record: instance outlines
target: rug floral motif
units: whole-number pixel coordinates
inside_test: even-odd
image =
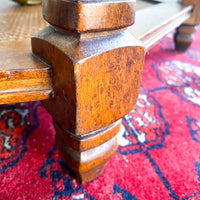
[[[4,105],[0,105],[0,199],[17,200],[35,199],[72,200],[122,200],[164,200],[173,199],[196,200],[200,199],[200,27],[198,27],[195,37],[195,41],[186,53],[178,53],[174,51],[173,34],[169,34],[147,53],[140,93],[134,110],[123,118],[120,133],[118,137],[120,146],[116,153],[107,164],[102,175],[88,184],[79,184],[71,175],[67,166],[62,160],[58,153],[54,140],[55,131],[50,116],[40,102],[34,102]]]

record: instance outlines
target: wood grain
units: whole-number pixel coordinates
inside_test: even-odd
[[[120,130],[121,124],[121,120],[119,120],[119,121],[103,129],[101,129],[96,132],[91,132],[85,136],[78,137],[75,135],[68,132],[64,130],[54,121],[54,125],[57,133],[65,144],[66,145],[72,148],[77,151],[85,151],[93,148],[102,144],[106,142],[115,136]]]
[[[51,0],[43,0],[43,15],[46,20],[51,24],[62,29],[74,30],[79,32],[92,31],[99,31],[106,30],[117,29],[129,26],[134,23],[135,5],[135,1],[117,1],[112,2],[108,1],[101,2],[103,1],[73,1],[57,0],[59,1]]]
[[[118,147],[117,137],[116,136],[110,140],[105,143],[101,145],[86,151],[82,152],[78,152],[65,145],[58,135],[56,135],[56,144],[58,148],[59,152],[63,159],[67,164],[70,168],[75,176],[75,177],[79,179],[82,184],[86,183],[92,180],[100,175],[103,171],[104,167],[106,163],[116,151]]]
[[[120,129],[121,124],[121,120],[97,132],[92,132],[85,136],[78,137],[65,131],[54,121],[56,132],[56,144],[61,155],[64,160],[68,165],[73,172],[76,178],[78,178],[82,183],[86,183],[92,180],[101,174],[103,171],[104,166],[109,159],[114,154],[118,147],[117,138],[116,136]]]
[[[129,33],[125,32],[88,40],[81,39],[75,36],[60,33],[49,27],[32,38],[32,47],[34,54],[38,55],[53,67],[53,87],[55,98],[44,102],[45,106],[50,113],[62,127],[63,129],[68,131],[77,135],[82,135],[99,129],[105,127],[121,118],[132,110],[135,104],[139,90],[144,61],[144,48],[141,43],[133,38]]]
[[[37,88],[31,88],[31,90],[28,89],[24,90],[15,90],[1,91],[0,94],[0,104],[18,103],[23,102],[34,101],[47,99],[51,97],[51,93],[52,91],[48,88],[41,88],[41,90],[40,90]]]
[[[0,104],[10,103],[17,102],[23,102],[37,100],[42,100],[50,97],[52,91],[51,68],[43,63],[37,58],[33,57],[31,53],[30,44],[30,40],[26,41],[19,41],[13,42],[15,41],[5,42],[7,41],[0,42]]]
[[[134,7],[131,2],[123,1],[109,1],[103,2],[97,1],[93,2],[89,1],[82,2],[54,1],[44,1],[44,7],[43,12],[46,20],[51,23],[54,27],[50,26],[32,37],[32,49],[33,53],[52,66],[52,73],[54,97],[51,99],[43,101],[43,104],[53,117],[56,131],[56,145],[62,157],[78,179],[83,183],[93,180],[102,173],[105,164],[115,152],[118,148],[118,144],[116,135],[119,131],[121,122],[116,122],[132,110],[136,102],[139,91],[141,76],[143,68],[145,50],[141,42],[137,40],[122,28],[128,26],[134,22]]]

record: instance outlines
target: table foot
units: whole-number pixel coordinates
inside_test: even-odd
[[[121,120],[112,125],[97,132],[93,132],[86,136],[79,138],[68,132],[63,130],[55,122],[56,133],[57,131],[55,138],[57,147],[60,154],[62,158],[70,168],[73,175],[82,183],[86,183],[94,179],[100,175],[103,171],[104,167],[107,162],[116,151],[118,147],[117,137],[117,133],[119,132],[121,124]]]
[[[181,52],[185,52],[189,47],[190,46],[194,39],[193,34],[195,31],[195,27],[194,25],[182,24],[177,30],[174,37],[175,43],[175,45],[176,51]]]

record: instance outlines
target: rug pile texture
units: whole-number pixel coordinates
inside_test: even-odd
[[[174,51],[173,34],[171,33],[163,39],[147,53],[140,93],[135,109],[129,114],[123,118],[123,124],[119,137],[120,146],[117,152],[106,165],[104,172],[101,176],[88,184],[80,185],[70,174],[65,163],[61,159],[55,146],[54,138],[55,132],[51,118],[40,102],[34,102],[4,105],[0,105],[0,200],[46,200],[50,199],[57,200],[84,200],[88,199],[105,200],[164,200],[173,199],[196,200],[200,199],[200,26],[195,34],[195,41],[186,53],[178,53]]]

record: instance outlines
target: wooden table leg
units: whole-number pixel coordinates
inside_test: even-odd
[[[175,43],[175,47],[178,52],[183,52],[187,50],[193,41],[194,37],[193,38],[193,34],[195,31],[195,26],[199,24],[200,22],[200,1],[198,0],[183,0],[183,2],[182,3],[186,5],[193,5],[193,12],[191,18],[179,27],[177,29],[174,38]]]
[[[116,136],[120,129],[121,118],[133,109],[138,96],[143,68],[145,49],[141,43],[124,29],[134,23],[134,13],[135,3],[128,1],[120,1],[100,3],[96,1],[80,2],[78,1],[70,2],[63,0],[43,0],[43,14],[45,19],[53,25],[46,28],[32,38],[32,50],[34,54],[38,56],[48,64],[52,66],[53,88],[53,99],[43,101],[44,106],[53,117],[56,131],[56,144],[62,157],[74,173],[77,178],[83,183],[88,182],[100,175],[105,164],[117,149],[118,145]]]
[[[60,154],[64,160],[70,168],[76,177],[84,183],[89,181],[97,177],[101,174],[106,163],[116,151],[118,147],[117,136],[116,136],[120,129],[121,124],[121,120],[103,129],[98,131],[97,133],[93,132],[85,137],[80,138],[67,132],[63,130],[55,123],[56,133],[57,131],[56,138],[56,144]]]
[[[195,26],[193,25],[186,24],[182,24],[181,26],[177,28],[174,38],[175,42],[175,47],[178,52],[185,52],[189,47],[193,41],[194,39],[193,34],[195,31]]]

